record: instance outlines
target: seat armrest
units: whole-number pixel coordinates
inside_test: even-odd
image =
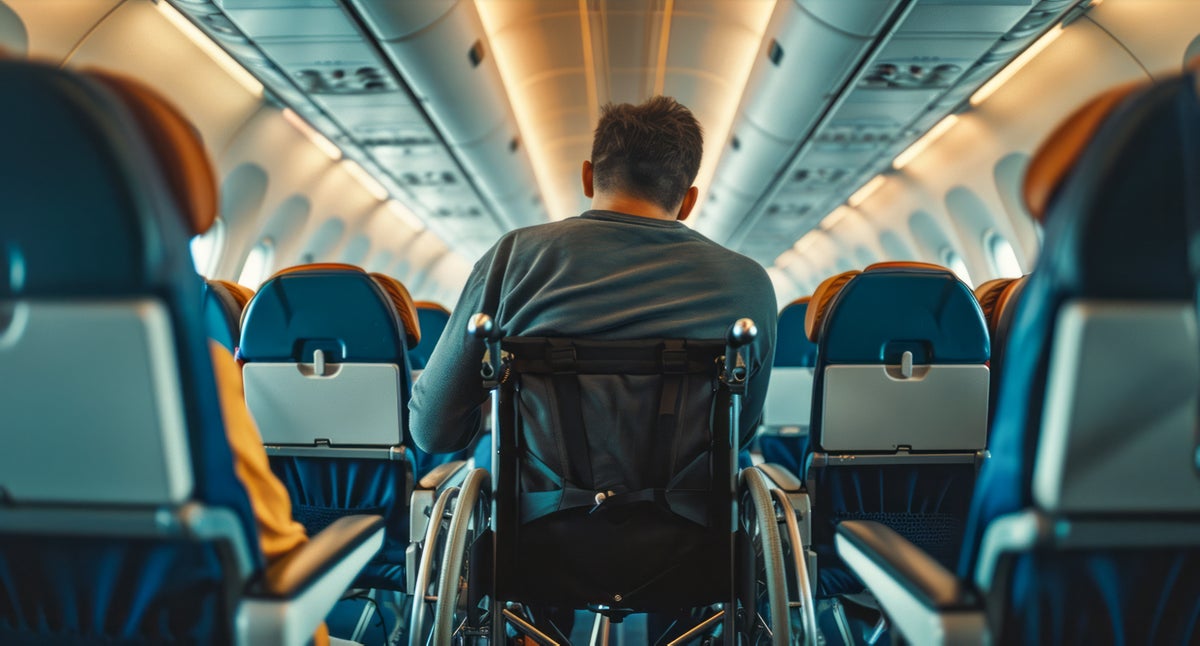
[[[899,534],[882,524],[869,521],[845,521],[838,525],[835,540],[838,554],[871,591],[898,630],[912,643],[933,644],[943,643],[966,644],[983,643],[987,638],[986,618],[971,589],[939,563]]]
[[[464,480],[467,472],[466,468],[467,462],[462,460],[444,463],[431,470],[418,481],[417,489],[441,489],[444,485]]]
[[[791,493],[801,492],[804,489],[803,482],[794,474],[781,465],[773,463],[763,463],[756,466],[770,480],[773,485],[786,492]]]
[[[268,568],[261,583],[250,590],[238,609],[237,626],[238,642],[242,644],[305,644],[362,569],[382,546],[384,530],[381,516],[355,515],[338,519],[290,554]]]

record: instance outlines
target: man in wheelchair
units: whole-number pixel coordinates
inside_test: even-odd
[[[496,468],[496,515],[505,516],[504,490],[520,501],[508,527],[521,538],[500,539],[495,556],[475,554],[477,567],[493,557],[507,597],[540,606],[603,607],[618,620],[621,608],[669,610],[721,600],[730,580],[729,556],[707,538],[714,524],[722,525],[728,550],[729,504],[716,511],[708,495],[715,486],[729,503],[733,468],[728,458],[751,439],[761,412],[774,352],[776,305],[772,284],[761,265],[717,244],[683,224],[697,202],[696,178],[702,154],[702,129],[689,110],[672,99],[658,96],[640,105],[607,105],[595,131],[591,159],[582,163],[582,185],[593,206],[580,216],[507,233],[478,261],[412,396],[412,436],[422,449],[441,452],[465,448],[481,428],[480,406],[492,385],[512,393],[497,411],[521,429],[505,440],[507,420],[499,423],[499,447],[510,441],[520,445],[519,476],[506,483],[503,450]],[[757,323],[757,340],[736,352],[745,365],[734,366],[747,385],[736,420],[720,409],[724,358],[731,324],[745,316]],[[468,332],[469,324],[492,344],[487,358],[503,373],[481,380],[486,345]],[[740,429],[737,446],[729,446],[730,423]],[[485,331],[473,314],[488,313]]]

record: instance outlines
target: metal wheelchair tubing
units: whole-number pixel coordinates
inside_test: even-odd
[[[772,644],[779,646],[789,646],[791,642],[788,598],[781,543],[774,506],[763,475],[757,469],[749,468],[742,471],[740,476],[750,495],[753,502],[762,544],[769,604],[772,618]]]
[[[468,474],[461,488],[451,519],[439,574],[437,601],[435,605],[435,618],[433,640],[435,644],[449,644],[452,638],[453,624],[453,615],[458,603],[459,577],[465,555],[465,533],[476,506],[476,501],[488,476],[485,470],[477,468]]]
[[[782,509],[792,549],[792,553],[797,580],[797,589],[800,597],[804,631],[806,644],[817,644],[817,631],[814,602],[805,554],[805,550],[799,532],[798,524],[785,492],[777,488],[771,488],[771,492]]]
[[[459,487],[449,487],[439,495],[431,510],[414,590],[410,591],[413,601],[409,626],[410,644],[419,644],[418,640],[424,632],[424,622],[426,595],[429,585],[439,530],[450,500],[459,494]]]

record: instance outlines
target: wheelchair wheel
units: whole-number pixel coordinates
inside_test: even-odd
[[[408,629],[410,646],[416,646],[430,643],[432,625],[430,621],[437,597],[433,581],[437,579],[440,563],[439,556],[443,553],[450,522],[450,504],[459,494],[459,487],[449,487],[439,495],[431,511],[415,583],[411,592],[412,597],[411,614]]]
[[[793,613],[789,600],[784,548],[780,533],[781,520],[764,477],[756,468],[743,469],[740,475],[742,484],[740,530],[739,535],[743,541],[743,562],[748,566],[741,575],[743,609],[745,613],[743,631],[750,644],[769,644],[780,646],[792,645]]]
[[[487,516],[490,505],[486,493],[489,476],[484,469],[475,469],[468,474],[453,503],[453,508],[441,552],[441,563],[439,568],[432,640],[434,644],[444,644],[469,642],[469,636],[461,634],[467,618],[466,589],[472,564],[470,554],[476,540],[487,528]]]

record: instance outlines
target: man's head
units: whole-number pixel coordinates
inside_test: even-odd
[[[697,191],[692,186],[700,165],[703,147],[702,129],[691,112],[672,98],[658,95],[639,105],[625,104],[606,104],[594,134],[591,162],[584,162],[584,188],[589,197],[597,194],[648,202],[674,217],[685,218],[693,205]]]

